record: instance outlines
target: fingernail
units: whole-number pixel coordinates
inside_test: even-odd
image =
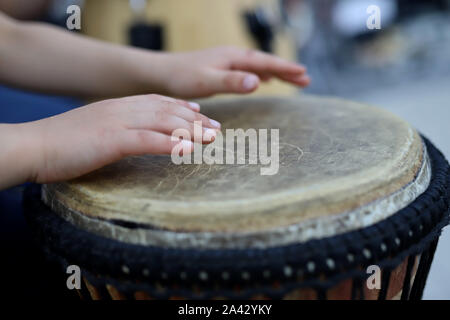
[[[311,81],[311,78],[308,76],[304,76],[302,79],[303,82],[306,83],[307,86]]]
[[[257,86],[258,82],[258,78],[254,75],[248,75],[244,78],[243,83],[243,87],[245,90],[249,90],[253,89]]]
[[[209,119],[210,122],[212,126],[216,128],[220,128],[221,126],[221,124],[219,122],[212,119]]]
[[[205,129],[204,132],[204,141],[214,141],[217,134],[215,130],[213,129]]]
[[[191,107],[193,109],[197,111],[201,110],[200,109],[200,105],[198,103],[194,102],[188,102],[188,103]]]
[[[305,66],[301,65],[297,65],[297,67],[300,71],[305,72],[307,71],[307,68]]]

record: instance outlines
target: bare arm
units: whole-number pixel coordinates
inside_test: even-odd
[[[265,81],[275,77],[299,86],[307,86],[310,80],[306,75],[306,69],[302,66],[262,52],[230,47],[217,48],[194,52],[172,54],[155,52],[106,43],[40,23],[20,23],[0,13],[0,82],[13,86],[43,92],[88,97],[108,97],[150,93],[157,93],[186,98],[209,96],[218,93],[246,93],[254,91],[259,85],[260,80]]]
[[[158,75],[162,74],[160,58],[161,54],[104,43],[52,27],[45,24],[30,22],[20,23],[0,13],[0,37],[2,44],[0,48],[0,82],[13,86],[42,92],[90,97],[103,97],[129,95],[144,92],[164,92]],[[143,63],[148,70],[154,71],[141,77]]]
[[[195,123],[201,123],[203,130],[202,143],[209,143],[213,141],[221,124],[200,113],[198,105],[164,96],[154,95],[141,95],[101,101],[52,117],[32,122],[17,124],[0,124],[0,189],[26,182],[48,183],[75,178],[129,155],[154,154],[171,154],[173,147],[178,146],[175,150],[190,153],[193,149],[193,144],[191,140],[195,139]],[[190,140],[173,140],[172,133],[177,129],[183,129],[189,133]]]
[[[33,181],[32,174],[33,160],[35,159],[37,154],[36,149],[37,145],[35,136],[29,134],[30,132],[21,124],[0,124],[0,144],[1,148],[0,153],[0,190],[12,186],[28,181]]]
[[[248,93],[256,90],[260,82],[275,77],[298,86],[306,86],[310,81],[303,66],[258,51],[229,47],[223,47],[193,52],[171,54],[154,52],[108,44],[39,23],[20,23],[0,13],[0,83],[42,92],[82,96],[86,97],[119,96],[156,92],[179,97],[203,97],[221,93]],[[169,133],[178,128],[185,128],[192,131],[192,122],[200,119],[205,127],[216,129],[221,125],[199,114],[197,105],[166,97],[151,95],[103,101],[54,117],[34,122],[14,125],[0,125],[0,189],[26,181],[51,182],[74,178],[128,155],[151,153],[170,153],[174,144]]]

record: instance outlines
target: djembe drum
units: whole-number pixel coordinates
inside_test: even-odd
[[[222,122],[223,128],[279,129],[279,168],[277,174],[261,175],[262,164],[174,164],[169,156],[150,156],[130,157],[72,181],[28,188],[24,203],[28,220],[48,258],[62,266],[79,265],[83,281],[80,293],[84,298],[173,299],[181,298],[290,299],[420,299],[441,230],[449,220],[449,166],[442,154],[404,121],[381,109],[336,99],[303,96],[296,98],[254,98],[206,101],[202,105],[204,113]],[[367,286],[368,267],[373,265],[380,269],[380,288]]]

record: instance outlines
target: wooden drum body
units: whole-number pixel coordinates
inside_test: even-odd
[[[417,299],[421,297],[441,229],[449,222],[449,166],[441,153],[404,121],[380,109],[336,99],[303,96],[295,98],[254,98],[206,101],[201,105],[204,113],[222,122],[223,129],[269,129],[279,129],[279,168],[275,175],[260,175],[265,164],[248,164],[248,151],[243,164],[174,164],[169,156],[152,156],[130,157],[73,181],[29,188],[25,198],[27,217],[48,257],[63,266],[80,265],[84,281],[81,293],[84,298],[130,298],[134,299],[177,298],[227,298],[250,299],[273,298],[296,299]],[[380,268],[380,288],[368,288],[369,266]],[[223,144],[224,151],[240,155]]]

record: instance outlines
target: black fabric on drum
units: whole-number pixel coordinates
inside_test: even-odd
[[[171,249],[123,243],[87,232],[76,227],[54,213],[40,201],[40,186],[32,186],[26,190],[24,200],[25,213],[28,221],[49,257],[58,261],[64,268],[70,264],[80,265],[84,276],[96,287],[103,287],[107,284],[114,285],[120,292],[132,296],[135,291],[146,291],[151,297],[164,299],[174,296],[190,298],[204,298],[221,297],[245,299],[260,293],[276,299],[282,297],[287,293],[300,288],[314,288],[320,293],[351,277],[356,284],[362,284],[368,276],[364,270],[368,265],[376,264],[384,270],[392,270],[409,257],[424,253],[426,260],[422,258],[409,299],[421,297],[434,253],[435,245],[443,227],[449,223],[450,170],[445,157],[424,137],[431,161],[432,179],[426,191],[407,207],[385,220],[366,228],[334,236],[302,243],[265,249],[223,249],[219,250]],[[333,259],[334,268],[330,268],[327,259]],[[363,290],[357,290],[354,294],[363,297]],[[275,281],[281,285],[277,288],[272,285]],[[196,294],[192,289],[193,285],[199,289]],[[142,273],[144,269],[148,270],[148,277]],[[301,275],[302,281],[297,281],[297,275]],[[230,276],[224,280],[223,272]],[[270,271],[270,278],[263,272]],[[199,277],[206,272],[207,278]],[[236,291],[236,284],[242,288]],[[124,274],[124,266],[129,271]],[[286,272],[287,268],[293,272]]]
[[[410,300],[417,300],[421,299],[426,282],[427,276],[429,272],[434,255],[437,245],[437,239],[430,245],[430,249],[423,255],[423,260],[421,256],[421,258],[414,282],[413,286],[410,293]]]
[[[401,296],[401,300],[408,300],[410,292],[411,281],[411,277],[412,269],[414,265],[416,257],[416,256],[413,255],[408,258],[407,267],[407,269],[405,274],[405,278],[403,284],[403,288]]]
[[[379,293],[378,300],[386,300],[387,294],[388,288],[389,290],[389,285],[391,274],[391,270],[389,269],[384,269],[382,273],[382,279],[381,288]]]

